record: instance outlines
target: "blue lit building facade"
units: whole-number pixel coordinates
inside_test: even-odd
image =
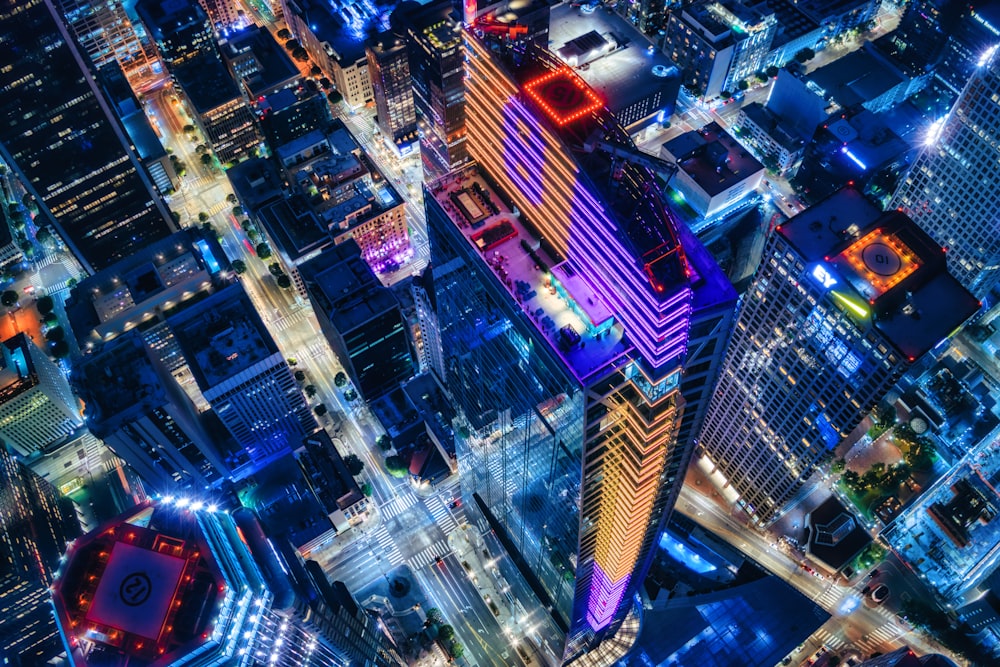
[[[581,149],[591,132],[621,146],[633,146],[596,94],[559,61],[535,46],[466,33],[467,144],[475,165],[441,179],[424,192],[432,253],[434,301],[443,354],[440,367],[458,407],[456,446],[467,507],[474,507],[504,545],[536,600],[524,601],[525,608],[545,608],[550,614],[533,637],[537,647],[555,662],[572,660],[618,628],[646,572],[659,532],[680,487],[687,452],[676,440],[683,408],[680,383],[699,277],[690,263],[673,217],[665,208],[648,171],[602,151]]]

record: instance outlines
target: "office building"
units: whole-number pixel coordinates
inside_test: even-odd
[[[219,291],[169,318],[168,324],[181,349],[202,394],[254,466],[259,467],[297,447],[303,437],[318,428],[288,365],[241,285],[236,284]]]
[[[234,447],[228,447],[223,433],[211,432],[210,413],[203,415],[162,364],[153,358],[154,352],[146,348],[138,334],[132,331],[76,362],[73,373],[74,384],[86,406],[87,423],[91,432],[136,470],[152,491],[168,493],[183,489],[202,490],[218,486],[249,461]]]
[[[7,120],[0,129],[0,149],[5,160],[46,213],[50,213],[71,250],[87,267],[99,269],[174,231],[171,217],[137,161],[119,124],[111,115],[90,74],[86,62],[64,30],[50,3],[40,2],[7,10],[0,18],[0,88],[5,91],[0,103],[0,116]]]
[[[203,501],[165,497],[163,501],[144,504],[79,539],[67,553],[67,562],[54,586],[53,599],[59,628],[69,650],[69,662],[72,666],[153,664],[167,666],[249,665],[261,664],[345,667],[355,664],[356,645],[364,645],[374,665],[398,665],[385,659],[387,648],[380,641],[375,619],[363,612],[352,617],[354,624],[320,629],[310,619],[310,599],[300,599],[287,563],[267,540],[256,518],[245,509],[231,515]]]
[[[161,60],[172,72],[175,67],[204,55],[218,55],[216,43],[208,16],[200,4],[195,0],[138,0],[134,8],[152,41]]]
[[[155,56],[148,52],[133,24],[122,0],[111,0],[107,2],[97,2],[93,0],[60,0],[58,6],[67,26],[76,38],[78,44],[96,69],[111,63],[116,63],[129,79],[153,74],[152,66]]]
[[[72,290],[65,304],[65,311],[76,341],[84,354],[99,349],[101,345],[133,329],[137,330],[158,361],[169,371],[182,379],[189,374],[186,361],[166,323],[167,316],[230,284],[233,275],[225,255],[214,234],[199,228],[187,228],[141,250],[78,283]]]
[[[774,13],[765,8],[751,8],[735,0],[724,2],[701,2],[670,13],[667,22],[663,50],[681,70],[681,83],[702,99],[717,97],[723,90],[732,93],[738,90],[738,84],[766,68],[768,55],[777,24]]]
[[[244,13],[242,6],[235,0],[198,0],[208,16],[216,32],[222,35],[227,35],[233,30],[248,24],[253,25],[252,21],[239,16]]]
[[[349,240],[321,253],[318,257],[299,266],[299,272],[327,339],[336,355],[341,359],[354,384],[365,399],[370,400],[395,389],[415,373],[407,327],[397,299],[390,289],[383,287],[362,257],[360,247],[353,241]]]
[[[406,32],[409,51],[409,63],[420,136],[420,147],[425,182],[429,182],[444,175],[468,161],[465,120],[463,52],[460,28],[453,16],[451,0],[437,0],[424,6],[403,5],[393,12],[392,22]]]
[[[83,424],[79,407],[66,379],[57,365],[22,332],[0,344],[0,433],[0,440],[22,456],[28,457],[56,446],[74,434]]]
[[[997,145],[1000,134],[1000,59],[994,52],[980,62],[952,109],[942,121],[930,129],[926,142],[892,199],[890,206],[904,211],[941,246],[947,248],[948,268],[964,286],[982,300],[1000,280],[1000,192],[995,186],[994,177],[1000,156]]]
[[[384,141],[401,153],[408,153],[417,140],[416,119],[407,45],[405,39],[390,32],[386,32],[366,42],[366,53],[376,107],[376,119]]]
[[[551,53],[486,34],[481,40],[467,34],[468,147],[477,164],[437,181],[425,191],[433,267],[434,304],[446,383],[456,404],[455,437],[466,508],[494,530],[520,572],[517,594],[525,608],[550,608],[538,625],[537,646],[551,663],[570,661],[618,630],[647,571],[658,531],[679,490],[688,454],[677,440],[683,401],[679,387],[696,293],[702,313],[713,300],[733,298],[731,291],[713,295],[719,270],[710,262],[696,266],[679,237],[679,224],[665,208],[639,153],[596,94]],[[588,136],[604,136],[599,145],[584,146]]]
[[[231,75],[239,84],[244,94],[257,106],[260,114],[260,105],[266,97],[287,89],[293,91],[300,86],[301,74],[287,53],[275,40],[269,30],[264,27],[252,25],[241,30],[231,33],[220,47],[222,57]]]
[[[52,614],[48,589],[67,544],[81,533],[73,503],[59,496],[53,487],[16,460],[4,447],[0,448],[0,585],[0,657],[5,663],[20,667],[48,664],[66,656]]]
[[[284,89],[266,96],[263,101],[257,99],[256,106],[260,119],[260,125],[265,138],[272,151],[276,152],[280,147],[314,131],[319,131],[325,134],[331,130],[332,118],[329,105],[324,95],[318,92],[302,91]]]
[[[883,655],[873,657],[859,664],[858,667],[956,667],[955,661],[940,654],[931,654],[919,656],[907,646],[902,647]]]
[[[812,474],[817,464],[856,426],[912,363],[944,340],[979,309],[979,303],[945,269],[945,252],[907,217],[895,211],[883,215],[855,189],[844,189],[778,227],[766,242],[762,263],[742,301],[719,380],[698,442],[707,460],[702,462],[730,501],[738,502],[753,523],[766,526]]]

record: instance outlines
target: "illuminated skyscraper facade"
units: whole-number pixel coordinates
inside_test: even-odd
[[[513,51],[502,37],[489,45],[468,33],[466,95],[469,151],[476,165],[444,177],[425,192],[432,253],[434,302],[443,355],[440,364],[459,409],[457,447],[466,501],[499,536],[535,599],[523,603],[550,611],[532,641],[555,662],[569,661],[617,629],[644,577],[658,531],[680,487],[684,453],[676,441],[683,403],[679,387],[696,290],[705,284],[689,261],[674,218],[664,207],[649,172],[600,148],[586,152],[583,139],[594,134],[629,151],[635,148],[593,91],[556,59],[533,45]],[[698,270],[719,272],[712,262]]]
[[[952,109],[939,126],[933,127],[924,147],[892,200],[891,207],[903,210],[940,245],[948,249],[948,268],[964,286],[983,299],[1000,280],[1000,190],[996,186],[996,175],[1000,159],[1000,57],[995,52],[983,58]]]
[[[102,3],[91,0],[61,0],[59,7],[68,27],[72,30],[80,46],[96,68],[112,62],[116,62],[127,76],[132,77],[152,73],[150,68],[153,57],[148,53],[127,13],[122,0],[108,0]]]
[[[0,116],[6,120],[0,128],[0,149],[44,208],[50,212],[77,256],[97,270],[172,232],[173,222],[129,146],[123,131],[100,96],[87,65],[51,5],[40,0],[25,2],[6,0],[0,4],[0,64]]]
[[[756,525],[767,525],[796,493],[821,460],[853,430],[913,362],[949,336],[979,309],[979,303],[945,269],[945,256],[940,247],[902,213],[883,214],[854,189],[844,189],[793,218],[770,235],[754,280],[743,297],[726,355],[698,443],[727,499],[737,502]]]

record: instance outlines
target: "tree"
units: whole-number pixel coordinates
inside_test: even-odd
[[[236,195],[233,193],[229,193],[226,198],[226,201],[231,204],[236,204],[238,203],[238,199]]]
[[[766,83],[769,78],[765,70],[761,70],[756,73],[755,76],[760,83]]]
[[[280,39],[286,40],[291,38],[291,32],[286,28],[282,28],[276,32],[276,36]]]
[[[442,615],[439,609],[435,607],[432,607],[426,610],[426,620],[428,624],[440,624],[443,619]]]
[[[367,497],[371,497],[373,492],[372,485],[366,482],[361,485],[361,490],[363,494]]]
[[[10,290],[5,290],[0,296],[0,304],[6,307],[10,307],[14,305],[18,302],[19,297],[17,292]]]
[[[408,472],[408,466],[405,460],[400,455],[393,455],[385,458],[385,467],[387,472],[394,477],[401,478],[405,478]]]
[[[742,80],[738,83],[738,87],[741,91],[745,91],[749,89],[750,85],[750,84],[746,79]]]
[[[343,95],[336,90],[331,90],[327,95],[328,99],[331,104],[336,104],[340,103],[343,99]]]
[[[392,446],[392,440],[388,434],[383,434],[377,438],[376,443],[380,450],[384,451],[388,451]]]
[[[313,64],[310,69],[310,72],[311,76],[315,77],[319,77],[322,73],[322,71],[319,66]]]
[[[296,370],[294,373],[295,380],[299,382],[303,382],[304,381],[306,376],[305,375],[304,371],[300,370]]]
[[[454,641],[451,646],[449,650],[450,653],[454,659],[460,659],[464,654],[464,646],[460,642]]]
[[[69,345],[65,340],[61,340],[50,343],[50,350],[52,355],[57,358],[63,358],[69,355]]]
[[[352,387],[344,392],[344,396],[345,400],[349,401],[353,401],[357,399],[357,393]]]
[[[301,48],[299,41],[295,39],[288,39],[284,45],[286,49],[290,52],[297,48]]]
[[[265,260],[271,257],[272,252],[270,248],[267,243],[260,242],[256,247],[256,253],[259,258]]]
[[[720,92],[719,97],[724,100],[732,98],[732,94],[730,91],[724,90]]]
[[[209,215],[205,212],[203,211],[198,213],[198,220],[203,223],[209,220]]]
[[[318,417],[322,417],[328,413],[328,409],[325,405],[321,403],[314,407],[313,411]]]
[[[352,454],[344,458],[343,460],[352,476],[357,476],[364,470],[364,463],[356,455]]]
[[[448,624],[443,624],[439,629],[438,636],[441,641],[447,643],[451,641],[455,637],[454,627]]]
[[[320,87],[325,91],[331,89],[332,83],[329,78],[325,77],[321,77],[319,81]]]
[[[48,229],[43,227],[37,230],[35,237],[35,240],[42,245],[49,248],[54,247],[54,239],[51,233]]]
[[[268,269],[271,274],[275,276],[282,275],[283,271],[279,263],[278,262],[274,262],[268,265]]]
[[[42,318],[44,325],[50,327],[55,326],[58,322],[58,316],[53,312],[45,314]]]
[[[309,398],[313,398],[317,394],[317,390],[315,386],[311,384],[304,386],[305,395]]]
[[[233,269],[237,275],[242,275],[246,270],[246,265],[244,261],[239,259],[234,259],[231,263]]]
[[[777,76],[780,70],[777,66],[771,65],[766,70],[767,76],[772,78]]]
[[[319,86],[314,79],[307,79],[305,82],[306,87],[309,92],[312,93],[318,92]]]
[[[803,64],[815,57],[815,53],[812,49],[808,48],[803,48],[795,54],[794,59],[799,63]]]
[[[292,58],[300,62],[304,62],[308,61],[309,57],[307,51],[303,48],[300,47],[295,49],[291,52]]]
[[[853,490],[856,489],[860,480],[860,475],[856,471],[850,470],[845,470],[841,478],[845,485]]]
[[[46,295],[38,298],[35,304],[37,311],[43,316],[54,311],[54,302],[51,296]]]
[[[282,274],[276,277],[276,282],[279,287],[283,289],[289,289],[292,285],[290,277],[286,274],[282,273]]]
[[[205,153],[200,156],[200,160],[203,165],[208,166],[212,164],[213,160],[213,156],[209,153]]]
[[[836,474],[843,472],[845,468],[846,463],[843,458],[839,458],[834,460],[831,466],[831,473]]]
[[[235,216],[240,216],[244,215],[244,213],[243,208],[239,205],[237,205],[232,208],[232,214]]]
[[[195,151],[198,154],[202,154],[207,153],[209,149],[208,148],[205,144],[200,144],[196,146]]]
[[[188,124],[183,126],[183,132],[188,133],[192,133],[196,131],[196,127],[192,124]]]
[[[53,342],[64,340],[65,336],[65,331],[59,326],[55,326],[47,331],[45,334],[45,338],[50,341]]]
[[[337,387],[344,387],[347,383],[347,377],[344,372],[339,372],[335,375],[334,382]]]

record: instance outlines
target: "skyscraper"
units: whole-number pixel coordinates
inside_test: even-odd
[[[0,345],[0,440],[26,458],[67,439],[83,425],[76,399],[59,367],[24,334],[20,333]]]
[[[59,7],[67,25],[76,37],[80,46],[96,68],[113,62],[118,64],[124,73],[131,78],[151,73],[151,62],[154,58],[148,53],[127,13],[122,0],[110,0],[102,3],[91,0],[60,0]]]
[[[387,31],[366,42],[366,52],[376,106],[378,125],[386,140],[396,146],[398,150],[408,152],[417,138],[415,110],[406,39]]]
[[[676,440],[683,404],[679,386],[695,292],[702,290],[701,308],[715,297],[730,298],[732,291],[714,294],[718,269],[703,251],[694,266],[679,236],[678,223],[665,208],[648,170],[621,155],[641,156],[596,95],[569,68],[540,48],[484,35],[489,44],[467,33],[468,148],[476,164],[437,181],[425,194],[432,253],[434,301],[443,354],[441,363],[459,412],[456,440],[463,491],[476,519],[494,530],[524,577],[523,605],[550,611],[533,641],[554,663],[573,659],[619,628],[647,571],[659,528],[679,490],[686,454]]]
[[[943,250],[905,215],[894,211],[883,215],[855,189],[843,189],[777,228],[767,240],[761,265],[742,300],[724,362],[698,442],[729,500],[736,500],[755,524],[767,525],[809,478],[818,462],[846,437],[913,362],[946,338],[979,309],[979,303],[946,270]]]
[[[392,644],[381,642],[375,620],[364,609],[324,632],[308,619],[314,601],[299,599],[287,565],[268,542],[255,516],[243,509],[231,515],[197,500],[166,498],[162,502],[146,503],[79,539],[67,554],[67,562],[55,584],[53,596],[57,620],[74,667],[139,665],[190,666],[261,664],[342,667],[354,664],[354,645],[363,644],[373,665],[381,667],[400,664],[383,658]],[[302,575],[302,586],[310,585]]]
[[[13,458],[4,447],[0,446],[0,610],[0,659],[6,664],[25,667],[46,664],[64,653],[51,612],[48,589],[67,543],[79,535],[80,527],[71,501],[60,497],[52,486]]]
[[[254,466],[262,466],[297,447],[302,438],[318,427],[295,382],[292,372],[242,286],[237,284],[219,291],[168,319],[168,324],[181,349],[202,394]]]
[[[0,131],[0,149],[43,208],[50,212],[79,260],[99,269],[172,232],[173,223],[163,203],[139,165],[121,129],[101,97],[84,60],[49,3],[37,0],[26,3],[6,0],[0,5],[0,86],[0,117],[6,119]]]
[[[936,126],[931,128],[927,141],[893,198],[890,206],[904,211],[937,242],[948,250],[948,268],[963,285],[982,300],[1000,280],[1000,190],[996,186],[996,173],[1000,160],[1000,60],[995,49],[981,60],[949,114]]]

